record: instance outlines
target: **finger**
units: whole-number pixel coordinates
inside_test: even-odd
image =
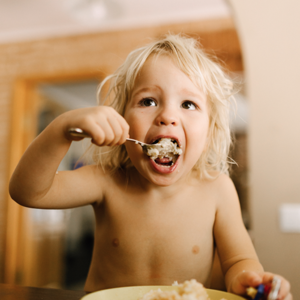
[[[292,295],[290,293],[290,283],[284,278],[282,276],[267,272],[265,272],[262,277],[263,283],[263,284],[267,284],[271,285],[273,280],[275,276],[281,279],[281,283],[280,288],[277,299],[280,300],[285,300],[292,299]]]
[[[269,272],[259,272],[258,274],[260,275],[262,279],[262,283],[265,284],[271,284],[273,280],[274,276],[274,274]]]
[[[101,146],[106,146],[110,145],[113,141],[115,136],[113,130],[110,125],[107,121],[103,122],[100,122],[102,123],[98,126],[103,130],[104,134],[104,138],[101,143]],[[99,129],[99,133],[100,135],[100,131]]]
[[[125,119],[116,111],[112,108],[110,107],[106,107],[105,110],[105,114],[104,114],[107,121],[113,132],[114,136],[108,136],[105,144],[109,146],[119,145],[125,143],[127,137],[129,132],[129,126]],[[108,140],[111,139],[110,141]]]
[[[252,286],[250,287],[255,287],[262,283],[262,277],[259,273],[252,271],[246,271],[241,273],[240,282],[243,286],[247,287]]]
[[[238,275],[232,286],[232,291],[237,294],[245,294],[248,287],[256,287],[260,284],[262,283],[262,276],[260,276],[257,272],[249,271],[244,271]]]
[[[121,121],[122,130],[123,128],[123,133],[122,137],[120,141],[122,142],[120,143],[125,143],[127,138],[129,137],[129,127],[130,129],[129,125],[125,119],[124,118],[122,123]]]
[[[84,129],[91,137],[92,138],[91,142],[96,145],[99,146],[105,146],[112,138],[113,140],[113,133],[111,128],[106,119],[102,119],[98,122],[94,122],[96,121],[89,122],[87,126],[83,127],[88,129]]]
[[[106,145],[111,146],[112,146],[116,145],[121,144],[122,138],[124,134],[123,133],[123,129],[118,119],[113,117],[109,117],[111,118],[108,118],[108,122],[112,130],[114,135],[114,139],[108,144]]]
[[[122,144],[126,142],[126,138],[130,137],[129,136],[129,125],[126,120],[125,120],[123,116],[122,116],[118,113],[115,110],[115,115],[118,122],[122,129],[122,133],[119,142],[119,144]]]
[[[283,299],[285,300],[290,298],[286,298],[288,297],[292,297],[290,293],[290,283],[288,281],[281,277],[277,275],[276,276],[280,277],[282,281],[281,282],[280,290],[279,291],[278,298],[279,300]]]
[[[105,137],[106,135],[104,131],[101,126],[94,125],[93,128],[90,129],[91,134],[90,134],[92,138],[91,142],[94,144],[98,146],[103,146],[105,141]]]
[[[284,298],[282,299],[284,300],[293,300],[293,297],[291,293],[290,293]],[[280,298],[277,299],[282,300]]]

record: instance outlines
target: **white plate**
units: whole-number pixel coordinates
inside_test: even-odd
[[[159,289],[164,290],[172,290],[176,289],[176,286],[136,286],[132,287],[125,287],[108,289],[95,292],[89,294],[83,297],[81,300],[137,300],[142,297],[151,290],[155,290]],[[245,298],[229,293],[216,290],[206,289],[207,292],[211,300],[219,300],[223,299],[230,300],[245,300]]]

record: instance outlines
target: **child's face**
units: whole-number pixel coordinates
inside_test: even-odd
[[[183,151],[183,153],[171,167],[152,160],[143,152],[141,147],[132,143],[126,143],[126,149],[133,164],[139,172],[142,175],[149,181],[157,185],[164,186],[170,185],[189,173],[192,168],[200,157],[206,145],[209,126],[209,110],[206,97],[184,72],[182,72],[170,57],[165,55],[161,55],[157,57],[153,56],[148,59],[144,65],[135,82],[131,97],[127,105],[124,116],[130,127],[130,137],[148,143],[152,143],[156,140],[163,137],[169,137],[177,140]]]

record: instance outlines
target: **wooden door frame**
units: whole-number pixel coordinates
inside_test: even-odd
[[[85,71],[81,72],[61,75],[45,76],[38,76],[25,78],[21,78],[15,81],[12,105],[11,125],[10,134],[9,147],[10,151],[8,165],[8,182],[21,157],[37,133],[38,100],[32,96],[38,85],[48,83],[46,84],[91,80],[101,80],[101,76],[95,72]],[[27,213],[28,209],[19,205],[13,201],[8,193],[6,203],[7,212],[5,240],[5,249],[4,276],[4,282],[11,284],[19,284],[23,285],[30,284],[26,274],[30,266],[30,260],[28,255],[32,249],[30,249],[30,244],[27,242],[30,235],[30,226],[28,226]]]

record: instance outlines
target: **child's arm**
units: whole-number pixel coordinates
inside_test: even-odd
[[[86,108],[77,110],[69,111],[61,115],[57,118],[33,141],[24,154],[15,170],[11,179],[9,188],[11,196],[15,201],[22,205],[30,207],[49,208],[63,208],[79,206],[99,201],[102,196],[102,191],[101,187],[106,185],[98,178],[104,178],[102,170],[94,166],[86,166],[73,171],[63,171],[56,174],[57,169],[61,161],[69,149],[72,140],[80,140],[80,138],[71,137],[68,133],[68,129],[72,127],[80,127],[92,137],[92,142],[99,146],[112,146],[121,144],[125,142],[128,135],[129,127],[123,117],[110,107],[99,106],[101,107]]]
[[[223,175],[218,179],[219,193],[217,203],[216,219],[214,229],[214,234],[220,258],[222,269],[225,276],[225,280],[228,291],[236,294],[245,295],[248,287],[256,287],[260,284],[271,284],[274,274],[265,272],[264,273],[263,268],[258,259],[252,243],[243,223],[238,197],[232,181],[227,176]],[[283,277],[278,299],[292,299],[289,293],[290,288],[289,284]]]

